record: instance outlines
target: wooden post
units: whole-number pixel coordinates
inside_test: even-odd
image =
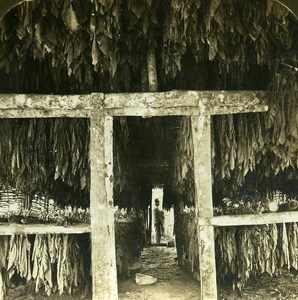
[[[141,60],[141,91],[143,92],[147,92],[148,90],[148,64],[147,57],[143,57],[145,58]]]
[[[147,64],[148,80],[148,84],[149,92],[156,92],[158,89],[157,77],[156,66],[155,51],[153,47],[152,47],[150,48],[149,48],[147,56]]]
[[[116,261],[115,248],[114,221],[113,201],[112,194],[113,148],[113,117],[94,117],[91,119],[91,147],[90,151],[91,161],[91,184],[90,199],[92,252],[91,256],[92,260],[92,282],[93,294],[92,299],[97,300],[118,300]]]
[[[0,300],[4,300],[5,298],[5,292],[4,294],[5,288],[5,282],[3,280],[2,274],[2,270],[0,270]]]
[[[176,193],[175,198],[176,196],[176,204],[174,207],[175,220],[174,229],[176,245],[176,248],[178,260],[178,265],[183,266],[183,240],[183,233],[182,228],[183,230],[182,221],[182,212],[184,208],[184,205],[181,194]]]
[[[213,215],[212,190],[211,157],[211,143],[210,120],[210,116],[206,114],[191,117],[192,132],[194,149],[194,176],[196,200],[196,220],[198,236],[199,254],[199,262],[201,290],[201,300],[217,300],[217,294],[216,271],[215,254],[214,229],[212,225],[208,225],[208,222],[201,222],[201,221],[210,219]]]

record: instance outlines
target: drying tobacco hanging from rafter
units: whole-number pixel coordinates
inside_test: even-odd
[[[140,69],[144,66],[148,49],[152,47],[156,49],[157,60],[161,63],[158,68],[159,76],[164,82],[174,79],[181,71],[184,57],[189,54],[197,64],[204,62],[215,62],[222,77],[234,73],[239,75],[239,81],[243,80],[242,75],[256,65],[273,71],[284,56],[284,52],[294,46],[296,29],[293,17],[286,8],[274,1],[240,0],[192,0],[188,1],[170,0],[165,1],[149,0],[136,1],[128,0],[119,0],[107,1],[101,0],[79,1],[38,0],[30,2],[24,2],[13,10],[0,24],[0,68],[11,74],[17,74],[28,67],[28,61],[32,60],[42,63],[33,82],[13,82],[18,85],[38,88],[44,84],[43,75],[47,74],[57,88],[62,81],[66,82],[68,77],[74,89],[89,90],[94,86],[107,90],[129,89],[136,77],[140,75]],[[27,81],[26,76],[21,80]]]
[[[46,195],[56,194],[61,203],[67,204],[71,200],[73,206],[79,200],[76,196],[80,197],[84,194],[88,194],[90,187],[89,144],[89,125],[87,119],[60,119],[51,118],[49,119],[16,119],[12,120],[4,119],[0,120],[1,126],[0,156],[1,166],[1,183],[17,187],[23,192],[34,193],[43,193]],[[61,183],[69,187],[70,195],[64,193],[60,195],[57,189]],[[88,203],[81,203],[81,205],[88,206]],[[88,197],[86,195],[83,200],[87,201]],[[71,199],[61,199],[61,197],[67,197]]]

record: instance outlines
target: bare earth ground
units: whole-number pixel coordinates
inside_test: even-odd
[[[119,282],[119,300],[183,300],[200,299],[200,293],[199,282],[179,267],[174,259],[176,256],[175,248],[159,247],[152,247],[150,248],[145,248],[142,254],[141,261],[141,269],[137,272],[157,277],[157,283],[151,286],[139,286],[134,282],[134,278]],[[218,295],[218,299],[223,300],[234,300],[238,299],[249,300],[295,299],[298,300],[298,276],[291,273],[285,272],[282,276],[276,277],[272,277],[264,275],[256,280],[241,291],[234,291],[231,286],[220,286]]]
[[[162,300],[171,299],[175,300],[186,299],[196,299],[199,294],[199,283],[193,279],[193,278],[177,265],[177,262],[173,259],[176,257],[175,248],[159,247],[153,247],[149,248],[145,248],[141,257],[141,269],[137,271],[143,274],[154,276],[158,279],[157,283],[150,286],[140,286],[134,283],[134,278],[119,282],[119,300]]]
[[[136,264],[140,267],[134,271],[149,275],[154,276],[159,280],[155,284],[147,286],[138,286],[135,282],[133,273],[130,279],[123,280],[119,280],[119,300],[191,300],[200,298],[200,293],[199,282],[192,277],[177,265],[177,262],[173,259],[176,257],[175,248],[161,247],[144,248],[141,258],[140,263]],[[298,276],[291,273],[286,272],[281,276],[277,277],[263,276],[243,289],[241,293],[238,291],[233,291],[231,287],[223,286],[219,288],[218,299],[223,300],[234,300],[238,299],[249,300],[275,300],[294,299],[298,300]],[[35,294],[34,289],[30,288],[19,287],[11,290],[6,300],[38,300],[47,299],[52,300],[56,299],[67,300],[73,299],[77,300],[82,299],[91,299],[90,295],[86,297],[62,295],[64,296],[52,295],[48,297],[43,293]]]

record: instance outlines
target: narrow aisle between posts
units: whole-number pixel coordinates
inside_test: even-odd
[[[199,283],[187,273],[179,267],[177,261],[175,260],[176,256],[176,249],[173,247],[151,247],[143,249],[139,265],[139,268],[132,272],[130,278],[119,282],[119,300],[134,300],[138,299],[143,300],[151,300],[160,299],[164,300],[171,299],[181,300],[198,299],[200,294]],[[151,285],[138,285],[135,281],[135,273],[139,273],[152,276],[156,278],[157,282]]]

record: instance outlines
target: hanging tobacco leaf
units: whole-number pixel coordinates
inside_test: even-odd
[[[79,26],[78,20],[77,19],[76,14],[71,4],[67,7],[65,7],[63,13],[62,11],[62,15],[65,25],[72,31],[77,31]]]

